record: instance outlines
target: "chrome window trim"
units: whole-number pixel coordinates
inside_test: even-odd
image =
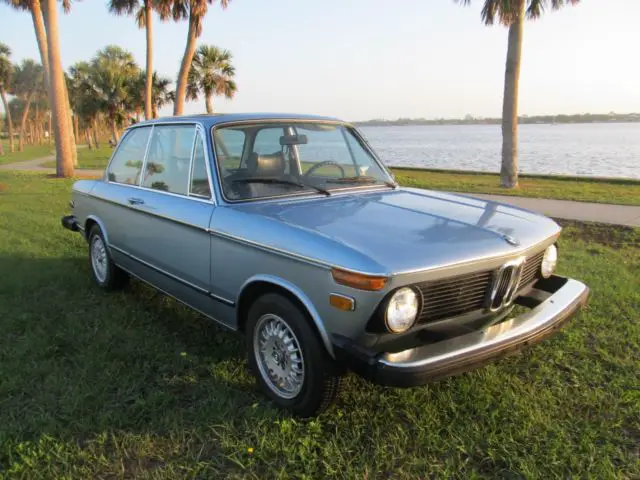
[[[192,178],[194,162],[194,158],[195,148],[198,131],[197,125],[195,125],[190,155],[190,159],[188,177],[187,181],[186,196],[190,196],[192,182]]]
[[[250,199],[231,200],[225,195],[224,191],[220,166],[214,138],[215,130],[231,126],[248,125],[257,125],[273,123],[297,123],[326,124],[342,126],[348,129],[361,143],[363,147],[371,156],[374,162],[393,180],[393,176],[380,160],[371,147],[352,124],[338,120],[319,120],[313,119],[279,118],[281,119],[245,120],[237,120],[217,123],[211,126],[210,138],[216,167],[217,179],[217,183],[222,199],[229,204],[235,204],[304,196],[311,198],[322,198],[326,197],[322,193],[314,191],[310,191],[287,193]],[[390,188],[386,185],[366,185],[337,188],[331,190],[332,195],[335,192],[369,190],[385,190]]]
[[[150,263],[130,253],[125,250],[114,245],[109,245],[109,247],[128,257],[133,260],[138,262],[147,267],[172,279],[189,287],[201,293],[230,306],[234,306],[235,302],[215,294],[206,289],[192,283],[182,278]]]
[[[154,124],[148,125],[142,125],[138,127],[130,127],[126,129],[115,148],[106,167],[104,171],[103,177],[103,181],[106,181],[108,183],[114,183],[120,185],[132,185],[115,181],[111,181],[109,178],[110,169],[113,161],[115,157],[119,151],[122,145],[123,141],[131,132],[137,128],[150,128],[149,136],[147,140],[147,144],[145,147],[145,151],[143,159],[143,164],[141,167],[140,176],[142,179],[142,174],[145,164],[151,137],[153,130]],[[139,179],[139,184],[141,181]]]

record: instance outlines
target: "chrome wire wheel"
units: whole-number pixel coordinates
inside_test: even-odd
[[[262,315],[258,320],[253,334],[253,349],[260,374],[269,388],[283,399],[293,399],[301,392],[305,376],[305,368],[303,355],[300,343],[290,326],[279,316],[270,313]]]
[[[91,263],[94,274],[96,278],[100,283],[104,283],[107,277],[108,263],[106,248],[100,235],[94,235],[91,242]]]

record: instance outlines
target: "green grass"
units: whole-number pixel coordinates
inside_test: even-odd
[[[124,293],[105,294],[92,284],[84,240],[59,226],[59,217],[66,212],[71,182],[32,174],[0,172],[0,401],[0,477],[23,478],[272,478],[276,477],[323,478],[638,478],[640,474],[640,391],[638,387],[640,357],[640,232],[634,229],[569,224],[561,244],[560,272],[585,281],[594,289],[589,307],[549,341],[477,371],[423,387],[400,390],[373,386],[351,374],[336,407],[316,419],[301,422],[273,408],[256,389],[246,370],[241,339],[135,280]]]
[[[405,186],[438,190],[474,193],[485,193],[579,201],[617,204],[640,205],[640,180],[613,179],[609,180],[558,176],[553,177],[521,175],[519,189],[505,189],[500,187],[499,176],[496,174],[453,171],[446,171],[411,169],[392,169],[398,182]]]
[[[5,139],[1,140],[4,148],[4,155],[0,157],[0,165],[46,157],[55,153],[55,146],[46,143],[43,145],[25,145],[23,152],[18,152],[18,141],[16,137],[15,144],[15,152],[11,153],[9,151],[9,145],[8,140]]]
[[[78,165],[77,169],[98,169],[100,170],[105,168],[111,156],[113,149],[106,143],[102,143],[98,149],[90,149],[86,148],[78,149]],[[55,168],[55,161],[44,162],[43,166],[48,167]]]

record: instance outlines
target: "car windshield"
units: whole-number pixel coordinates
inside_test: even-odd
[[[376,160],[358,135],[348,126],[336,123],[284,122],[268,122],[218,127],[213,130],[214,145],[224,196],[231,201],[247,200],[278,196],[315,193],[326,196],[339,189],[369,187],[377,185],[389,187],[395,186],[389,174]]]

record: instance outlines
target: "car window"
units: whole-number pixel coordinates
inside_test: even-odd
[[[206,198],[211,198],[211,193],[206,165],[206,160],[203,139],[199,131],[196,134],[196,136],[192,166],[191,181],[190,194]]]
[[[168,125],[154,127],[150,141],[142,184],[144,187],[173,193],[186,195],[189,187],[189,172],[195,132],[195,125]]]
[[[214,137],[217,158],[220,165],[224,170],[234,170],[238,168],[240,164],[242,156],[246,137],[244,131],[231,128],[227,128],[222,130],[215,130]]]
[[[151,128],[141,128],[134,128],[126,134],[122,140],[109,166],[108,177],[109,181],[134,185],[138,185],[140,178],[140,173],[142,166]]]

